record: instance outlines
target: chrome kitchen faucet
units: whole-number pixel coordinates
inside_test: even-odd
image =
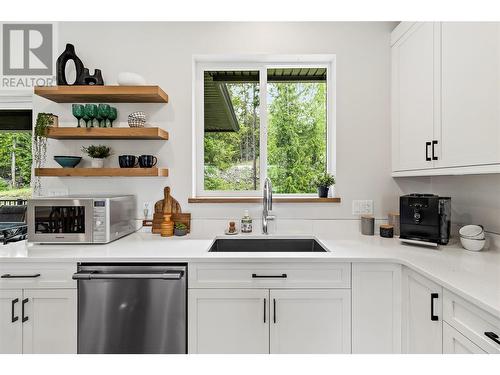
[[[270,179],[266,178],[264,183],[263,194],[263,203],[262,224],[262,228],[263,234],[268,234],[268,220],[275,220],[275,215],[269,215],[269,213],[272,209],[272,185]]]

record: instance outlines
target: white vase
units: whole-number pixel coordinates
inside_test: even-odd
[[[91,159],[91,164],[92,168],[103,168],[104,166],[104,159],[100,158],[95,158]]]

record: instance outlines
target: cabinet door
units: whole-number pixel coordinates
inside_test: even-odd
[[[286,353],[305,354],[310,353],[314,354],[321,353],[351,353],[350,290],[345,289],[301,290],[272,290],[270,292],[270,316],[270,350],[271,354]]]
[[[22,333],[21,310],[22,290],[18,289],[19,290],[0,290],[0,354],[22,354]]]
[[[352,263],[352,353],[401,353],[401,316],[402,312],[401,301],[401,266],[396,264]]]
[[[445,322],[443,324],[443,354],[487,354],[480,347],[476,345],[466,337]]]
[[[265,289],[189,289],[188,294],[188,353],[245,354],[260,354],[269,353],[269,291]]]
[[[431,157],[431,148],[425,145],[433,140],[434,126],[439,120],[439,99],[437,99],[439,66],[439,25],[431,22],[415,23],[406,34],[397,41],[392,48],[392,135],[393,171],[433,168],[433,160],[426,160],[426,149]]]
[[[500,23],[444,22],[442,26],[442,97],[441,154],[437,164],[440,167],[464,166],[485,164],[500,163]]]
[[[77,353],[77,289],[25,289],[23,298],[24,306],[23,341],[23,353],[47,353],[56,354]]]
[[[403,274],[403,352],[412,354],[417,353],[429,354],[442,353],[442,287],[411,270],[405,268]]]

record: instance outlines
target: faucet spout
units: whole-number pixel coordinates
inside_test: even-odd
[[[268,234],[268,220],[274,220],[275,216],[268,214],[272,209],[272,185],[270,179],[267,177],[264,183],[263,194],[263,202],[262,225],[262,230],[263,234]]]

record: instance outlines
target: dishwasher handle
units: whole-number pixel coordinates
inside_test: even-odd
[[[183,278],[184,272],[178,272],[174,273],[143,273],[139,274],[129,273],[130,274],[122,273],[77,273],[73,274],[72,279],[77,280],[110,279],[154,279],[175,280],[179,280]]]

